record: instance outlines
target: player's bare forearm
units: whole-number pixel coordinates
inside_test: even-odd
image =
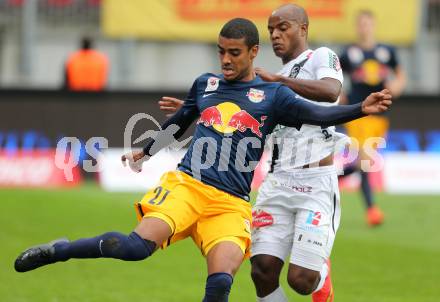
[[[320,80],[308,80],[279,76],[279,81],[284,84],[303,97],[312,100],[320,102],[336,102],[341,92],[342,85],[338,80],[330,78],[324,78]]]
[[[345,105],[349,104],[348,96],[343,92],[342,92],[339,99],[339,105]]]
[[[406,85],[407,80],[406,75],[403,69],[399,66],[395,69],[395,78],[392,80],[386,83],[385,86],[390,91],[394,98],[395,97],[399,97],[402,93]]]

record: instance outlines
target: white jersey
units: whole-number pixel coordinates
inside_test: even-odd
[[[334,127],[323,128],[319,126],[309,125],[304,124],[300,129],[282,126],[277,126],[272,134],[273,144],[274,142],[271,170],[275,172],[278,170],[289,171],[306,165],[315,163],[335,152],[336,147],[345,145],[349,140],[345,135],[336,132]],[[326,47],[322,47],[315,50],[306,50],[296,58],[285,64],[278,74],[288,77],[310,80],[319,80],[323,78],[334,78],[343,84],[343,76],[338,57],[333,51]],[[337,103],[317,102],[306,100],[324,106],[330,106],[337,105]],[[348,140],[340,141],[344,138]]]
[[[283,260],[291,253],[290,263],[309,269],[322,272],[326,260],[330,255],[340,219],[340,203],[337,174],[334,166],[313,167],[313,164],[333,153],[339,145],[340,141],[345,144],[344,140],[339,140],[346,135],[336,133],[334,127],[323,129],[319,126],[303,125],[300,129],[288,127],[277,126],[272,135],[274,141],[273,172],[267,176],[260,188],[253,211],[252,246],[252,256],[263,254],[273,256]],[[286,64],[279,73],[284,76],[295,78],[314,80],[325,78],[334,78],[343,83],[343,77],[338,58],[334,52],[327,48],[319,48],[315,51],[309,50],[305,51],[295,59]],[[332,106],[336,103],[316,103],[325,106]],[[309,168],[303,169],[297,169],[307,164],[311,164]]]

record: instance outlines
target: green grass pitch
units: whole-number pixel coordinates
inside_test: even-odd
[[[108,231],[115,230],[128,233],[137,224],[132,204],[143,194],[105,193],[94,184],[86,184],[80,188],[65,190],[0,190],[0,302],[101,302],[122,301],[185,302],[202,301],[206,271],[204,260],[190,239],[180,242],[166,250],[157,252],[153,257],[142,262],[125,262],[108,259],[88,260],[75,260],[46,267],[24,274],[17,273],[12,269],[15,258],[24,248],[65,236],[72,239],[92,236]],[[342,194],[342,222],[332,254],[333,277],[337,302],[429,302],[440,301],[440,196],[404,196],[378,195],[378,199],[386,214],[386,223],[378,228],[370,229],[365,225],[363,209],[357,194]],[[254,289],[249,276],[250,267],[247,260],[234,280],[230,301],[255,301]],[[301,297],[293,293],[286,284],[285,271],[282,276],[282,283],[291,301],[311,301],[310,297]]]

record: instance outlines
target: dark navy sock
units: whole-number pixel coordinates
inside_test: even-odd
[[[225,273],[215,273],[208,276],[205,289],[205,296],[202,302],[227,302],[233,281],[233,277],[229,274]]]
[[[364,198],[365,203],[367,208],[369,208],[373,206],[372,192],[367,172],[361,171],[361,187]]]
[[[353,173],[358,171],[360,169],[357,166],[353,165],[345,167],[343,171],[343,175],[340,175],[340,177],[348,176],[349,175],[353,174]]]
[[[137,233],[133,232],[128,235],[129,236],[116,232],[111,232],[92,238],[80,239],[76,241],[58,243],[54,245],[55,251],[55,261],[65,261],[72,258],[114,258],[129,261],[136,261],[145,259],[153,253],[156,247],[155,242],[141,238]]]

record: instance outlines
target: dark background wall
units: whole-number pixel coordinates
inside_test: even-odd
[[[126,92],[80,93],[71,93],[60,91],[42,91],[24,90],[16,91],[11,90],[7,91],[0,91],[0,135],[13,131],[19,135],[31,129],[48,138],[55,146],[58,138],[65,136],[75,136],[85,141],[91,137],[99,136],[106,137],[109,142],[109,147],[123,147],[123,135],[125,126],[130,117],[136,113],[143,112],[150,114],[160,122],[164,121],[166,117],[158,108],[157,101],[164,95],[170,95],[166,91],[148,92]],[[440,131],[440,96],[430,97],[413,95],[415,96],[406,96],[394,102],[394,106],[388,115],[391,121],[392,129],[415,130],[422,137],[425,132],[436,129]],[[150,122],[144,120],[136,125],[133,137],[138,136],[148,129],[158,129]],[[170,96],[185,97],[185,92],[172,94]]]

